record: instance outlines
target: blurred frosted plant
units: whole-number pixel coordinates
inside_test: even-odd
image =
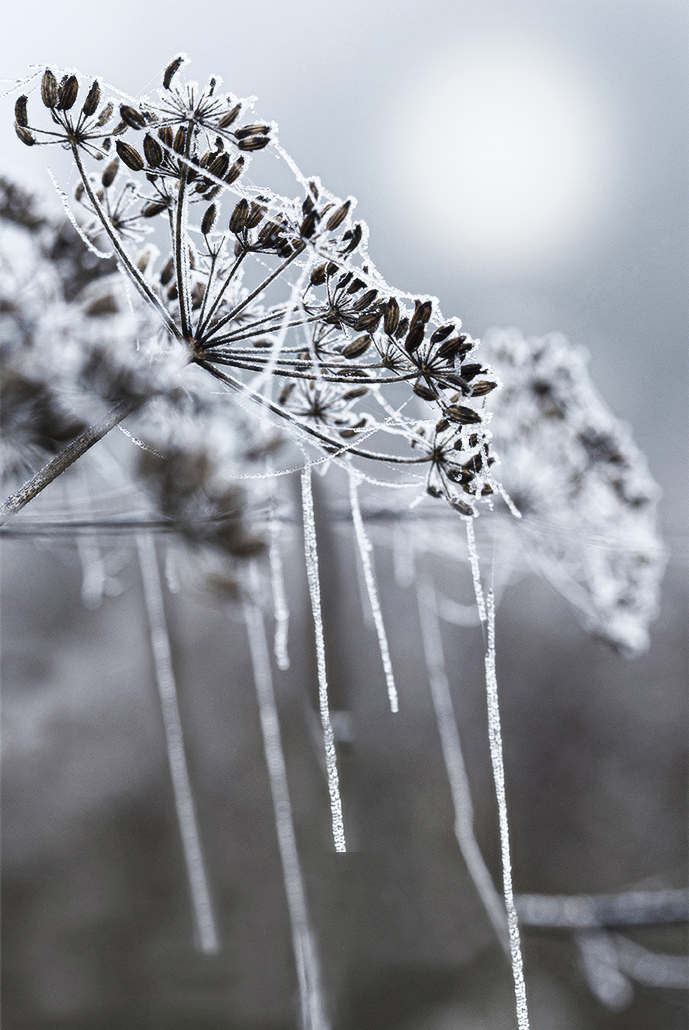
[[[649,472],[645,458],[633,442],[629,428],[612,415],[589,380],[586,351],[571,346],[562,334],[526,339],[515,329],[491,331],[485,342],[504,387],[494,401],[493,435],[500,460],[500,478],[522,515],[516,535],[522,540],[532,561],[580,612],[586,628],[604,637],[630,656],[645,651],[649,645],[648,624],[657,615],[659,588],[666,560],[656,525],[656,510],[660,491]]]

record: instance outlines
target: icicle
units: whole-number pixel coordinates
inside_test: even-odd
[[[167,626],[165,616],[161,583],[153,537],[147,534],[137,534],[137,546],[157,684],[160,698],[168,758],[178,820],[189,882],[196,932],[200,950],[207,954],[217,953],[220,949],[204,865],[199,832],[186,758]]]
[[[279,543],[280,525],[273,512],[270,524],[271,536],[269,554],[271,577],[271,584],[275,622],[274,653],[278,668],[284,671],[290,668],[290,661],[288,651],[288,630],[290,615],[284,581],[282,560]]]
[[[365,530],[358,497],[358,483],[356,471],[349,468],[349,489],[353,523],[376,631],[385,675],[391,712],[395,713],[399,712],[399,700],[394,678],[387,637],[382,615],[371,558],[372,547]]]
[[[329,1024],[326,1016],[317,955],[308,917],[307,903],[296,839],[277,709],[274,692],[263,616],[254,598],[256,589],[250,591],[251,599],[244,601],[244,615],[247,629],[265,753],[275,816],[275,821],[293,942],[300,994],[303,1030],[328,1030]],[[255,565],[252,569],[252,578],[255,579]]]
[[[427,578],[419,578],[417,585],[417,597],[423,644],[436,719],[455,812],[455,834],[469,873],[499,939],[509,957],[510,949],[505,907],[486,866],[473,830],[473,804],[446,672],[435,590]]]
[[[489,739],[491,757],[499,814],[504,896],[508,922],[512,967],[515,989],[517,1019],[519,1030],[529,1030],[529,1019],[524,978],[519,927],[513,893],[508,819],[506,802],[504,766],[496,668],[495,635],[495,606],[493,592],[489,590],[487,600],[488,625],[487,630],[487,648],[485,661]]]
[[[472,518],[465,518],[468,552],[480,622],[485,623],[487,618],[484,596],[480,576],[479,558],[476,543],[473,522]]]
[[[321,722],[323,728],[327,776],[331,807],[333,834],[336,852],[345,852],[346,848],[334,736],[330,717],[321,601],[316,533],[310,468],[306,467],[302,470],[301,480],[305,554],[305,559],[315,633],[319,690],[319,702]]]

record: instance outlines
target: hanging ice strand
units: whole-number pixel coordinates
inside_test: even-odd
[[[354,528],[379,645],[386,681],[391,712],[395,713],[399,712],[399,703],[387,638],[371,558],[372,547],[365,530],[358,497],[358,477],[356,471],[348,467],[350,499]]]
[[[288,651],[288,631],[290,614],[285,587],[283,571],[283,563],[279,545],[280,525],[274,511],[271,516],[270,527],[270,539],[269,556],[275,625],[274,646],[274,653],[277,665],[280,670],[285,671],[291,666]]]
[[[165,616],[161,582],[153,538],[148,533],[137,534],[137,545],[156,679],[161,705],[168,759],[172,781],[175,803],[189,882],[196,933],[200,950],[207,954],[217,953],[220,949],[204,865],[200,838],[185,752],[169,638]]]
[[[508,819],[506,802],[504,766],[496,668],[495,635],[495,604],[492,588],[487,595],[487,647],[485,661],[488,721],[490,752],[498,806],[503,874],[503,885],[505,904],[507,912],[511,959],[515,990],[517,1019],[519,1030],[529,1030],[529,1021],[519,927],[513,893]]]
[[[482,856],[473,828],[473,804],[446,672],[435,591],[431,582],[423,576],[417,580],[417,597],[423,645],[442,750],[455,811],[455,834],[469,873],[498,937],[506,952],[510,955],[505,908]]]
[[[244,601],[244,615],[246,623],[267,766],[274,809],[276,829],[281,860],[299,985],[303,1030],[329,1030],[329,1023],[326,1017],[317,954],[309,923],[306,895],[299,858],[280,731],[263,616],[256,599],[256,568],[252,566],[249,592]]]
[[[320,588],[318,555],[310,468],[307,464],[302,470],[301,482],[304,536],[305,560],[314,626],[316,647],[320,714],[324,737],[327,779],[330,799],[333,835],[336,851],[345,852],[346,847],[333,728],[330,717]]]

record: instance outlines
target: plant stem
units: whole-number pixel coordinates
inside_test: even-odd
[[[0,506],[0,527],[6,522],[104,436],[134,410],[136,405],[130,401],[121,401],[103,420],[87,429],[54,458],[50,461]]]

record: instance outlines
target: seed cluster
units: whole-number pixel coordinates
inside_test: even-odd
[[[84,230],[100,243],[104,236],[120,265],[159,317],[162,331],[186,345],[191,360],[234,389],[261,401],[297,435],[328,454],[425,467],[428,494],[445,499],[464,516],[474,516],[478,500],[494,491],[485,397],[498,385],[493,375],[475,356],[478,342],[462,331],[460,319],[443,319],[433,298],[411,298],[388,286],[367,256],[367,226],[353,217],[354,202],[333,197],[316,178],[297,177],[303,195],[293,200],[248,182],[247,171],[257,152],[277,148],[274,126],[254,120],[249,103],[220,92],[217,78],[202,89],[183,78],[181,54],[165,70],[157,98],[103,102],[100,82],[83,87],[74,73],[58,77],[48,68],[41,80],[41,98],[53,121],[50,130],[29,123],[28,96],[20,96],[15,105],[16,132],[25,144],[60,143],[71,150],[80,178],[75,194],[87,220]],[[160,261],[152,248],[138,250],[147,232],[164,239]],[[106,162],[100,175],[86,170],[86,158]],[[391,442],[385,449],[362,446],[373,436]]]

